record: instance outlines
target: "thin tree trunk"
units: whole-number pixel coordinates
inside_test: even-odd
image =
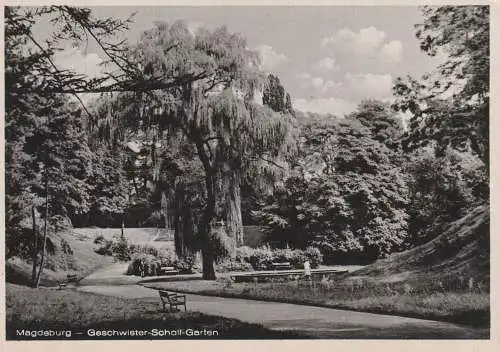
[[[135,197],[137,200],[139,193],[138,187],[136,179],[136,174],[134,171],[132,179],[133,180],[133,184],[136,194],[135,192]]]
[[[32,270],[31,283],[33,287],[37,286],[36,282],[37,270],[37,266],[38,244],[38,236],[36,228],[36,221],[35,206],[32,206],[31,212],[32,212],[33,234],[33,238],[32,259]]]
[[[49,196],[49,189],[48,174],[46,171],[46,178],[45,187],[46,191],[45,208],[44,232],[44,233],[42,245],[42,253],[40,261],[39,269],[35,287],[38,288],[43,270],[44,265],[44,261],[46,254],[46,244],[47,240],[48,224],[48,212],[49,202],[48,204]]]
[[[175,203],[176,205],[175,210],[174,233],[174,240],[175,248],[177,255],[182,256],[184,255],[185,245],[184,241],[185,237],[185,233],[184,226],[185,222],[183,221],[184,199],[184,194],[183,190],[178,187],[175,193]]]
[[[170,230],[172,227],[172,223],[170,218],[169,201],[169,200],[164,189],[161,193],[161,212],[163,216],[164,220],[164,228]]]

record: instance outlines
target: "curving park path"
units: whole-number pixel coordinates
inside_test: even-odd
[[[268,302],[244,299],[213,297],[191,294],[187,294],[187,310],[237,319],[246,322],[260,324],[270,329],[277,330],[294,330],[307,338],[366,339],[489,339],[489,329],[477,329],[449,323],[403,317],[342,310],[285,303]],[[128,277],[122,274],[123,264],[115,264],[109,268],[101,270],[82,280],[79,290],[99,294],[131,299],[139,299],[159,303],[158,294],[156,290],[139,285],[141,278],[132,276]]]

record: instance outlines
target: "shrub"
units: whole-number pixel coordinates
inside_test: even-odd
[[[50,222],[49,225],[52,231],[57,232],[72,228],[72,224],[70,219],[66,217],[59,215],[55,215],[50,218]]]
[[[61,239],[60,245],[61,247],[62,252],[68,255],[73,255],[74,253],[74,252],[69,244],[65,239]]]
[[[127,275],[148,276],[152,276],[157,275],[158,271],[161,266],[160,260],[153,256],[148,254],[140,253],[136,253],[133,257],[127,269]]]
[[[273,252],[268,248],[262,247],[264,248],[258,248],[254,250],[254,252],[250,258],[250,263],[254,269],[259,270],[264,270],[270,267],[270,265],[273,261]]]
[[[161,262],[163,266],[175,266],[174,263],[178,260],[177,256],[174,250],[172,249],[161,249],[156,252],[156,255]]]
[[[147,244],[140,244],[133,247],[131,246],[128,248],[133,248],[135,252],[153,255],[153,256],[157,257],[159,253],[157,252],[159,252],[157,248],[151,245]]]
[[[252,265],[249,263],[244,261],[240,261],[232,259],[228,259],[216,264],[215,267],[216,272],[223,273],[227,272],[240,271],[252,271],[253,269]]]
[[[102,244],[105,240],[104,236],[101,234],[96,236],[93,242],[95,244]]]
[[[130,255],[129,250],[128,243],[124,235],[122,233],[120,236],[116,235],[115,234],[111,249],[113,254],[118,260],[122,261],[126,261],[130,260]]]
[[[292,257],[292,250],[290,249],[274,249],[276,250],[272,251],[273,262],[290,262]]]
[[[127,269],[127,275],[136,275],[140,276],[142,274],[148,276],[161,275],[161,266],[169,266],[173,267],[183,274],[192,273],[196,262],[196,257],[193,255],[182,258],[178,258],[173,250],[163,249],[158,251],[158,257],[149,253],[137,252],[133,255],[132,260]]]
[[[140,275],[141,267],[141,261],[134,257],[127,267],[127,270],[126,275]]]
[[[129,252],[131,256],[135,253],[139,251],[138,248],[139,250],[139,245],[134,244],[130,244],[129,247]]]
[[[112,256],[113,254],[113,241],[104,239],[100,242],[100,246],[96,249],[95,250],[96,253],[102,255]]]
[[[304,251],[299,249],[276,249],[272,250],[267,247],[262,247],[254,249],[246,246],[243,246],[236,249],[235,261],[240,263],[245,262],[250,264],[256,270],[263,270],[268,268],[272,262],[289,262],[295,268],[302,268],[305,261],[309,259],[312,268],[317,268],[322,261],[322,255],[318,248],[310,247]]]
[[[311,267],[312,268],[317,268],[321,264],[323,260],[323,256],[319,249],[315,247],[307,247],[305,251],[304,252],[305,257],[310,261]]]
[[[236,249],[235,254],[235,260],[242,262],[245,262],[250,263],[250,259],[253,255],[255,251],[256,250],[252,248],[247,246],[241,246]]]
[[[184,274],[191,273],[193,272],[193,268],[196,259],[195,256],[186,256],[182,258],[178,258],[173,264],[173,265],[179,272]]]
[[[229,236],[222,226],[211,230],[211,236],[214,254],[216,262],[223,260],[224,258],[233,257],[235,253],[236,248],[236,244],[235,239]]]
[[[297,249],[292,251],[290,261],[291,265],[295,268],[303,268],[303,265],[307,258],[304,252],[304,251]]]

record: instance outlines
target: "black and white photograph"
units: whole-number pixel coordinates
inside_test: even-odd
[[[10,341],[93,340],[490,340],[490,4],[486,2],[472,4],[284,6],[72,5],[3,6],[4,41],[3,204],[4,228],[5,340]]]

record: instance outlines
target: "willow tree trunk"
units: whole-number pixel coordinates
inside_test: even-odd
[[[37,267],[38,245],[38,236],[36,228],[36,221],[35,206],[32,206],[31,213],[32,213],[33,235],[32,261],[32,268],[31,285],[36,288]]]
[[[214,265],[214,258],[215,260],[213,245],[211,237],[211,225],[216,213],[216,181],[217,175],[216,168],[211,163],[210,156],[205,150],[201,136],[198,134],[195,135],[197,152],[201,162],[202,162],[205,174],[205,182],[207,195],[205,208],[198,228],[198,234],[201,241],[203,272],[202,278],[206,280],[216,280]]]
[[[192,254],[195,246],[194,230],[194,219],[191,207],[188,202],[189,200],[186,195],[186,192],[180,186],[176,191],[175,201],[176,205],[175,207],[174,234],[174,240],[176,252],[179,256],[184,256]]]
[[[226,199],[225,205],[226,223],[226,227],[230,236],[234,238],[237,246],[243,245],[243,224],[241,210],[240,175],[240,170],[232,170],[226,177],[226,193],[225,191]]]

